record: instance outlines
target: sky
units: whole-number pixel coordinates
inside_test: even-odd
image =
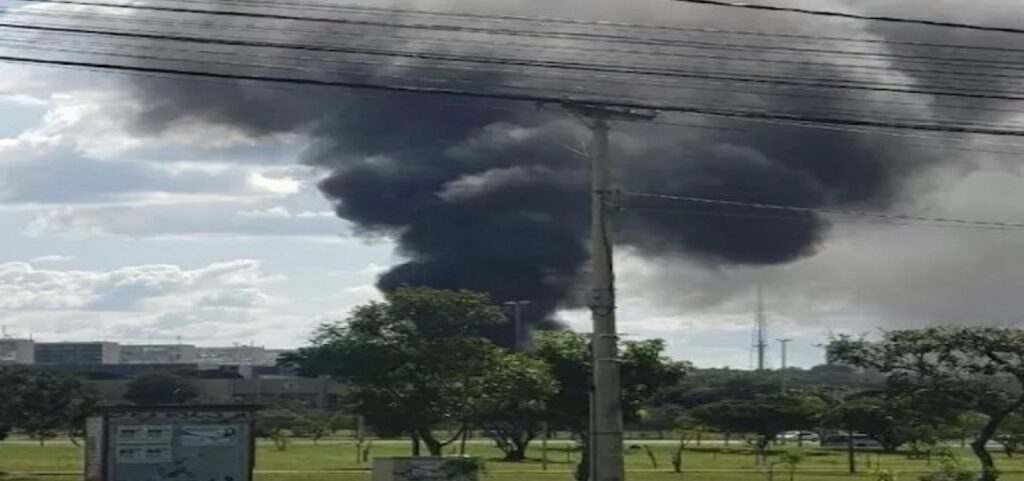
[[[380,297],[374,285],[381,272],[404,259],[387,236],[370,236],[334,214],[334,207],[316,186],[330,171],[302,161],[314,140],[297,132],[255,136],[234,127],[203,122],[179,123],[159,131],[135,128],[130,119],[143,107],[118,75],[0,63],[0,322],[8,335],[45,341],[110,340],[128,343],[184,342],[205,345],[252,343],[274,348],[300,347],[320,322],[342,319],[352,307]],[[810,366],[824,361],[820,344],[833,334],[950,323],[1019,325],[1024,301],[1024,232],[837,222],[810,254],[790,263],[760,267],[714,264],[675,253],[656,256],[624,245],[616,253],[619,299],[619,328],[626,339],[664,338],[671,356],[705,366],[750,367],[756,284],[763,284],[770,339],[791,338],[789,360],[794,365]],[[959,149],[942,153],[942,159],[907,180],[890,210],[911,214],[1024,222],[1024,169],[1018,158]],[[587,331],[590,313],[577,309],[557,314],[568,327]],[[994,149],[991,139],[970,137],[956,143],[962,149]],[[773,341],[769,363],[778,365],[778,349]],[[992,16],[1013,2],[993,2]],[[612,141],[630,142],[625,133]]]

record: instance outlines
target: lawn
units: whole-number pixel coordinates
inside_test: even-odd
[[[649,481],[750,481],[768,479],[763,469],[756,466],[749,450],[737,443],[729,447],[719,445],[697,447],[687,450],[684,456],[684,475],[672,472],[671,457],[674,448],[671,444],[648,441],[630,441],[626,461],[630,479]],[[369,481],[370,475],[368,464],[357,464],[354,444],[346,441],[329,441],[316,445],[303,441],[291,444],[286,451],[279,451],[272,444],[260,443],[257,448],[256,481]],[[887,455],[875,453],[859,453],[857,459],[861,473],[855,476],[847,475],[845,453],[792,446],[778,448],[773,458],[784,450],[800,450],[806,456],[796,471],[796,480],[874,480],[878,470],[895,471],[899,480],[915,481],[920,473],[935,469],[938,465],[919,459],[909,459],[903,454]],[[27,443],[0,443],[0,471],[11,473],[0,481],[78,481],[80,477],[72,474],[81,470],[82,449],[66,443],[52,443],[44,447]],[[548,453],[548,471],[542,471],[539,443],[531,449],[531,459],[521,463],[501,462],[499,452],[484,440],[468,443],[467,453],[488,459],[484,481],[566,481],[571,479],[571,470],[578,454],[569,450],[565,442],[553,442]],[[996,459],[1006,481],[1024,481],[1024,460],[1000,456]],[[370,451],[371,456],[405,456],[409,454],[409,443],[396,441],[376,441]],[[972,467],[976,464],[967,449],[953,448],[966,467]],[[641,446],[648,442],[657,460],[657,468]],[[778,480],[789,479],[782,465],[776,467]]]

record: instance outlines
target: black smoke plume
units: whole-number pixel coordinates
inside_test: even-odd
[[[341,217],[355,223],[363,234],[392,236],[406,261],[382,275],[377,286],[386,291],[406,284],[488,291],[496,301],[530,300],[529,322],[549,326],[557,308],[579,306],[588,255],[588,165],[576,152],[587,130],[565,112],[500,102],[402,94],[364,94],[341,90],[268,91],[247,83],[199,86],[195,83],[146,79],[133,84],[145,107],[136,122],[142,129],[159,130],[174,122],[198,120],[232,125],[255,136],[287,132],[305,133],[313,140],[306,161],[332,170],[319,186]],[[895,137],[871,135],[860,131],[823,131],[762,123],[741,123],[694,117],[682,119],[698,127],[614,124],[615,184],[623,189],[807,207],[849,207],[883,209],[899,200],[902,181],[923,164],[936,160],[935,153]],[[680,254],[705,261],[710,266],[726,264],[771,265],[814,254],[829,230],[829,221],[807,213],[768,215],[752,209],[690,205],[673,201],[625,198],[615,201],[622,209],[614,214],[616,242],[644,254]],[[865,109],[864,99],[919,99],[856,91],[829,92],[796,87],[751,90],[739,84],[717,84],[718,91],[697,91],[681,101],[709,105],[741,105],[796,114]],[[334,67],[337,73],[375,82],[432,85],[425,77],[443,74],[400,67]],[[723,12],[659,4],[657,11],[629,13],[649,21],[675,18],[687,25],[713,20]],[[918,105],[870,103],[875,118],[915,116],[933,121],[952,111],[930,106],[928,97]],[[808,30],[802,18],[765,22],[763,17],[730,10],[733,23],[771,31]],[[817,76],[841,78],[854,75],[837,61],[835,68],[788,66],[772,67],[772,74],[807,78]],[[485,85],[519,81],[514,74],[462,71],[459,81]],[[604,95],[656,98],[666,90],[641,86],[600,86]],[[887,61],[888,74],[927,86],[939,82],[926,74],[901,72],[921,65]],[[708,70],[706,63],[680,56],[658,60],[671,68]],[[488,54],[501,48],[468,43],[458,51]],[[285,35],[292,42],[318,41],[320,33],[310,32]],[[546,80],[538,83],[566,90],[581,89],[571,81]],[[721,61],[713,69],[753,69],[750,63]],[[431,49],[410,41],[394,40],[392,46],[407,49]],[[882,53],[911,48],[878,44],[868,47]],[[863,34],[872,38],[897,37],[888,30]],[[278,60],[286,61],[292,53],[281,51]],[[797,40],[776,45],[801,46]],[[544,13],[539,7],[520,12]],[[581,8],[591,2],[570,2]]]

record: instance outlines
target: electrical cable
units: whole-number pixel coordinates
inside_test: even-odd
[[[803,207],[764,203],[727,200],[703,197],[661,194],[644,192],[622,191],[616,191],[617,194],[634,197],[688,202],[688,203],[778,211],[820,214],[881,219],[889,221],[917,221],[934,223],[1006,229],[1024,229],[1024,223],[1005,222],[945,217],[920,216],[904,214],[828,208]]]
[[[887,66],[799,60],[784,60],[759,57],[744,57],[691,53],[670,52],[661,50],[647,50],[591,47],[572,45],[548,45],[533,43],[502,41],[474,40],[472,45],[491,45],[509,51],[535,52],[539,50],[547,52],[589,52],[627,55],[631,58],[671,58],[679,60],[695,58],[743,63],[748,62],[775,65],[789,65],[805,67],[821,67],[832,73],[867,71],[890,75],[921,74],[930,81],[941,80],[956,82],[953,88],[961,86],[965,83],[978,82],[991,83],[991,79],[1019,80],[1021,75],[1007,73],[964,71]],[[465,46],[464,42],[440,37],[414,37],[395,34],[377,35],[360,32],[319,31],[275,28],[255,25],[232,25],[225,27],[234,30],[246,30],[264,33],[271,31],[315,35],[321,38],[326,33],[343,38],[405,40],[422,45],[435,43],[445,46]],[[189,27],[200,29],[207,26],[163,19],[147,18],[119,19],[119,24],[138,23],[149,25],[163,25],[176,28]],[[17,17],[32,16],[95,20],[95,16],[87,13],[23,12]],[[597,57],[586,57],[593,60],[616,60],[619,58]],[[694,47],[700,51],[704,47]]]
[[[630,110],[676,112],[725,117],[775,119],[813,123],[879,127],[912,130],[965,133],[998,136],[1024,137],[1024,130],[1001,129],[909,122],[881,122],[868,119],[856,119],[790,114],[761,111],[749,111],[642,102],[631,102],[616,100],[597,100],[581,98],[473,91],[402,85],[390,85],[376,83],[251,75],[166,68],[134,66],[106,63],[45,59],[0,55],[0,61],[40,65],[51,65],[149,73],[254,81],[287,83],[301,85],[350,88],[413,94],[423,94],[512,101],[530,102],[538,104],[579,105]]]
[[[707,42],[685,42],[679,43],[661,38],[641,38],[619,35],[571,32],[546,32],[517,29],[499,29],[462,25],[416,24],[403,24],[387,22],[252,12],[230,12],[213,10],[131,4],[121,4],[114,2],[71,0],[53,0],[57,3],[171,13],[182,13],[273,20],[303,21],[400,29],[414,29],[499,35],[524,36],[534,36],[540,34],[554,38],[585,39],[596,41],[617,41],[634,44],[670,46],[675,45],[708,46]],[[885,53],[837,50],[833,48],[825,49],[813,49],[741,44],[736,45],[722,45],[735,48],[776,50],[833,55],[861,56],[902,59],[909,62],[924,60],[952,61],[975,64],[1008,65],[1024,68],[1024,63],[1017,61],[1002,61],[994,59],[987,59],[936,57]],[[24,0],[28,1],[47,1],[45,0]]]
[[[608,27],[634,29],[644,29],[690,33],[704,33],[757,36],[772,38],[786,38],[808,40],[823,40],[841,42],[895,45],[929,48],[943,48],[1024,53],[1024,49],[1007,47],[904,41],[785,33],[657,24],[599,20],[585,20],[573,18],[545,17],[499,14],[485,14],[466,12],[447,12],[405,8],[380,7],[364,5],[325,3],[315,3],[280,0],[274,1],[248,0],[174,0],[174,4],[187,3],[194,3],[205,5],[259,6],[282,9],[288,7],[326,11],[362,12],[391,15],[412,15],[495,21],[531,22],[592,27]],[[7,0],[34,3],[64,3],[58,0]]]
[[[25,30],[88,34],[121,37],[176,41],[209,44],[288,49],[293,50],[333,52],[400,57],[420,59],[548,68],[557,69],[606,72],[678,78],[695,78],[733,82],[781,85],[833,89],[856,90],[983,99],[1024,101],[1024,96],[1011,91],[989,91],[985,93],[874,86],[846,83],[809,82],[776,78],[762,78],[694,73],[683,70],[646,71],[600,64],[588,64],[577,62],[558,62],[505,58],[473,57],[409,51],[392,51],[377,49],[301,45],[249,40],[214,39],[185,36],[126,32],[49,26],[0,23],[0,27]]]
[[[1011,27],[991,26],[954,22],[886,16],[863,15],[842,12],[818,10],[790,7],[784,7],[718,0],[669,0],[676,2],[724,7],[740,8],[776,12],[801,14],[883,22],[913,24],[938,27],[944,27],[1003,33],[1024,34],[1024,29]]]

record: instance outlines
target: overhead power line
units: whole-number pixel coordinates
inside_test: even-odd
[[[1020,28],[992,26],[944,21],[887,16],[880,16],[790,7],[786,7],[719,0],[669,0],[676,2],[767,11],[802,14],[831,17],[873,21],[895,23],[913,24],[938,27],[944,27],[1003,33],[1024,34],[1024,29]]]
[[[677,60],[704,59],[734,62],[739,64],[752,63],[774,65],[789,65],[807,67],[819,67],[829,73],[848,75],[843,80],[871,80],[870,77],[855,77],[851,74],[864,75],[875,72],[882,78],[890,75],[921,74],[933,82],[940,80],[951,81],[955,84],[942,86],[950,88],[963,87],[966,82],[990,82],[994,79],[1018,80],[1021,76],[1016,73],[1001,73],[984,70],[947,70],[931,68],[920,68],[901,66],[898,70],[889,65],[849,63],[838,63],[830,60],[808,61],[805,56],[798,59],[784,59],[766,58],[763,54],[758,56],[743,56],[702,53],[706,50],[729,49],[736,47],[742,51],[749,51],[748,46],[738,46],[731,44],[723,44],[719,47],[702,44],[691,45],[685,44],[655,48],[620,48],[608,46],[591,46],[568,44],[551,45],[535,42],[522,42],[478,39],[473,41],[472,45],[491,45],[509,51],[570,53],[575,52],[591,52],[597,54],[618,54],[615,58],[602,55],[586,57],[595,60],[621,60],[623,53],[631,58],[670,59]],[[327,34],[334,37],[366,39],[375,38],[389,41],[402,40],[424,44],[431,43],[446,46],[463,47],[467,44],[462,39],[417,35],[402,35],[390,32],[383,34],[360,31],[328,31],[288,28],[251,25],[227,25],[217,29],[222,31],[226,29],[257,32],[271,31],[286,34],[309,34],[323,40]],[[170,27],[180,30],[186,28],[206,29],[208,25],[172,19],[142,17],[119,19],[119,25],[130,24],[156,25]],[[58,12],[21,12],[17,18],[35,16],[81,20],[103,20],[94,14],[79,12],[70,13]],[[963,66],[960,62],[979,60],[940,57],[951,61],[936,64]],[[698,53],[662,50],[662,48],[684,48],[698,51]],[[1019,67],[993,67],[999,69],[1024,70],[1024,63]],[[791,55],[779,51],[775,55]]]
[[[1009,47],[973,45],[835,36],[801,34],[706,27],[685,26],[601,20],[590,20],[560,17],[545,17],[521,15],[426,10],[422,9],[383,7],[364,5],[277,0],[272,1],[258,0],[174,0],[174,4],[222,5],[226,6],[300,9],[341,12],[361,12],[365,15],[369,14],[419,16],[511,22],[524,22],[593,27],[651,30],[692,34],[701,33],[732,35],[745,35],[772,38],[781,38],[869,44],[897,45],[926,48],[941,48],[1022,53],[1024,49]],[[9,0],[33,3],[47,2],[52,3],[64,3],[59,0]]]
[[[128,45],[114,45],[118,47],[132,47],[131,51],[142,49],[176,53],[185,57],[173,57],[120,53],[118,48],[109,51],[85,49],[81,47],[97,43],[73,39],[68,42],[73,48],[59,47],[49,40],[28,39],[20,41],[0,41],[0,45],[12,45],[17,49],[40,50],[48,52],[64,52],[124,58],[135,58],[163,62],[197,63],[203,65],[223,65],[303,72],[322,73],[316,70],[294,65],[238,62],[238,58],[253,58],[263,60],[266,56],[235,52],[170,48],[166,46],[145,44],[135,47]],[[445,77],[430,77],[418,75],[414,79],[421,81],[468,84],[483,87],[498,87],[519,90],[529,90],[572,95],[586,93],[596,100],[598,95],[607,98],[647,101],[649,97],[638,98],[624,95],[620,92],[581,91],[577,88],[566,90],[560,86],[552,86],[499,83],[482,83],[476,80]],[[516,82],[520,77],[554,81],[561,83],[572,81],[619,84],[624,81],[602,79],[603,75],[594,75],[590,78],[577,76],[545,75],[506,69],[489,69],[514,75],[511,79]],[[858,109],[832,109],[800,110],[801,115],[815,115],[866,116],[879,121],[905,121],[906,118],[892,117],[886,112]],[[374,67],[409,67],[388,62],[321,58],[300,56],[287,59],[304,63],[311,61],[324,62],[333,65],[362,65]],[[943,124],[982,127],[1018,128],[1014,121],[993,123],[947,116],[943,116]],[[632,85],[650,85],[664,88],[731,93],[751,91],[684,85],[676,85],[644,82],[633,80],[625,83]],[[431,64],[417,67],[449,73],[453,70],[479,72],[471,66]],[[407,76],[384,73],[370,73],[346,72],[347,76],[395,78],[406,81]],[[689,103],[696,99],[658,96],[660,101],[670,103]],[[734,105],[735,108],[756,110],[762,107],[756,105]],[[217,57],[204,57],[199,54],[211,54]]]
[[[536,95],[400,85],[391,85],[368,82],[343,81],[202,71],[172,68],[135,66],[97,62],[46,59],[0,55],[0,61],[30,64],[158,74],[264,82],[383,91],[400,93],[438,95],[562,105],[569,104],[597,106],[607,108],[688,113],[721,117],[783,120],[832,125],[847,125],[912,130],[964,133],[999,136],[1024,137],[1024,131],[1020,130],[958,125],[946,125],[912,122],[894,122],[859,119],[746,110],[734,110],[663,103],[548,95]]]
[[[694,196],[689,196],[627,191],[617,191],[619,195],[641,198],[687,202],[688,203],[776,211],[800,213],[809,213],[878,219],[889,221],[927,222],[935,224],[946,224],[958,226],[1000,229],[1024,229],[1024,223],[1007,222],[943,217],[920,216],[904,214],[827,208],[804,207],[764,203],[736,201]]]
[[[711,73],[700,73],[679,69],[642,69],[605,64],[597,64],[568,61],[552,61],[511,58],[477,57],[426,52],[391,50],[375,48],[304,45],[251,40],[223,39],[176,35],[171,35],[65,27],[4,23],[0,23],[0,27],[34,31],[44,31],[185,42],[204,44],[226,45],[311,51],[359,54],[498,65],[536,67],[554,69],[627,74],[677,78],[690,78],[747,83],[830,89],[853,90],[982,99],[1024,101],[1024,96],[1012,91],[981,91],[977,92],[923,89],[910,87],[880,85],[904,85],[900,84],[874,82],[870,84],[850,82],[835,83],[824,80],[792,80],[786,77],[726,75]]]
[[[371,27],[465,33],[566,39],[624,43],[636,45],[671,47],[711,47],[727,50],[765,50],[806,54],[840,55],[867,58],[899,59],[908,63],[932,63],[959,66],[964,63],[995,69],[1024,70],[1024,63],[1014,60],[967,58],[957,58],[924,55],[842,50],[833,48],[808,48],[755,44],[718,44],[711,42],[684,40],[659,37],[642,37],[604,33],[525,30],[521,28],[495,28],[486,26],[419,23],[398,23],[387,21],[357,19],[244,11],[229,11],[148,5],[132,5],[101,1],[69,0],[53,0],[54,3],[145,11],[150,11],[271,20],[283,20]],[[48,0],[14,0],[19,1],[43,2]],[[486,15],[470,15],[471,19]]]

